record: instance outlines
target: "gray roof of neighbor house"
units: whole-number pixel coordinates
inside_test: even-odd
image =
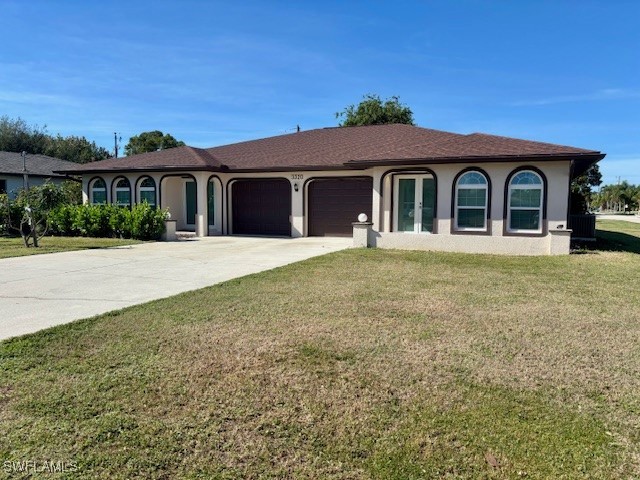
[[[32,176],[37,176],[59,178],[66,177],[67,174],[53,173],[76,168],[79,164],[44,155],[26,154],[26,166],[28,174]],[[0,151],[0,175],[23,175],[23,159],[21,153]]]
[[[465,135],[400,124],[323,128],[210,148],[200,149],[186,146],[122,158],[105,160],[77,166],[68,172],[76,173],[133,170],[170,170],[251,171],[279,171],[362,168],[373,165],[530,160],[551,160],[562,159],[573,160],[588,166],[603,158],[604,154],[597,151],[539,142],[477,133]]]

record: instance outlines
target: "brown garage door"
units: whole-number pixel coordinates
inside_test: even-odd
[[[291,212],[291,190],[290,181],[283,179],[257,179],[255,180],[240,180],[232,183],[232,232],[236,234],[257,235],[291,236],[290,216]]]
[[[308,235],[313,236],[345,236],[352,235],[352,222],[357,221],[357,216],[361,213],[365,213],[371,219],[372,205],[372,195],[373,181],[371,177],[320,179],[311,181],[308,188]]]

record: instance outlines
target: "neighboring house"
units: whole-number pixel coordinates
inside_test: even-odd
[[[399,124],[374,126],[325,128],[204,149],[187,146],[75,166],[64,173],[82,175],[85,202],[128,205],[144,201],[169,210],[179,230],[193,230],[198,235],[262,235],[303,236],[350,235],[359,213],[366,213],[372,224],[367,243],[378,247],[521,254],[569,253],[569,181],[605,156],[597,151],[477,133],[464,135]]]
[[[21,153],[0,151],[0,193],[7,193],[12,199],[16,196],[18,191],[25,186],[25,174],[24,167],[26,162],[26,167],[27,179],[29,186],[41,185],[47,181],[57,184],[69,179],[68,175],[59,173],[53,173],[65,169],[74,169],[78,164],[43,155],[38,155],[26,154],[24,160]]]

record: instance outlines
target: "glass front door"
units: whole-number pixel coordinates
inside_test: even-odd
[[[431,175],[402,175],[396,177],[395,181],[394,210],[394,231],[402,232],[425,233],[432,233],[435,213],[435,181]]]

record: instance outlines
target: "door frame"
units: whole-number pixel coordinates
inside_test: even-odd
[[[227,234],[232,235],[236,235],[233,226],[233,185],[239,181],[256,181],[283,180],[288,183],[290,192],[293,190],[291,182],[287,177],[279,176],[274,177],[236,177],[228,179],[226,185],[224,195],[226,195],[226,206],[225,204]],[[289,193],[289,211],[288,215],[289,221],[289,232],[288,237],[292,237],[293,227],[293,205],[292,194]]]
[[[437,183],[435,175],[429,172],[422,172],[418,173],[415,172],[411,173],[399,173],[392,175],[392,231],[402,233],[432,234],[436,232],[436,228],[437,212],[436,208],[437,204]],[[413,231],[402,231],[398,229],[399,205],[399,182],[404,179],[411,179],[415,180],[416,184],[414,195],[414,212],[419,209],[420,211],[419,215],[414,214],[414,227]],[[434,186],[433,219],[431,227],[431,231],[422,231],[422,208],[423,187],[425,178],[433,180]],[[415,207],[416,202],[420,207]]]

